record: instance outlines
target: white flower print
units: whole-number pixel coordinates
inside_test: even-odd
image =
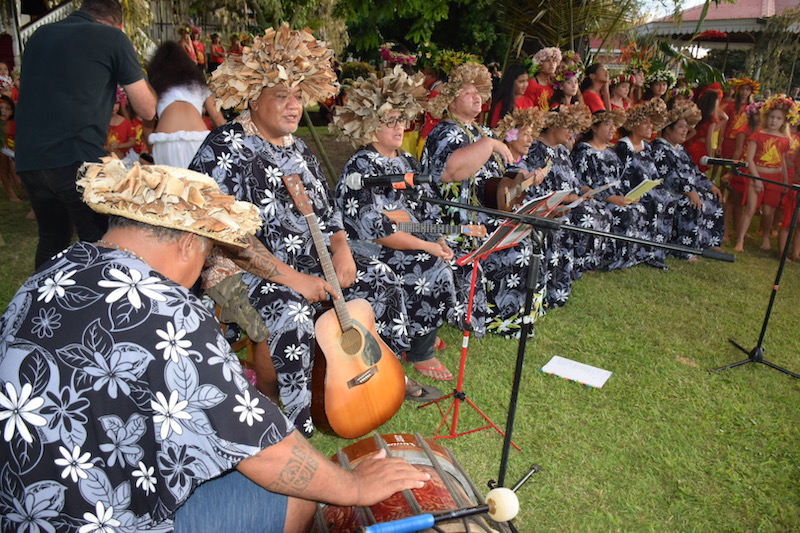
[[[95,515],[89,512],[84,513],[83,517],[88,523],[80,527],[79,533],[115,533],[117,527],[121,526],[121,522],[113,518],[113,506],[109,506],[107,509],[102,501],[96,501]]]
[[[185,329],[181,329],[176,332],[175,327],[171,321],[167,325],[167,331],[156,329],[156,334],[164,340],[156,344],[156,349],[163,350],[163,356],[164,360],[171,360],[177,364],[181,356],[187,356],[189,352],[185,349],[192,346],[191,341],[182,339],[187,333]]]
[[[208,365],[212,365],[222,364],[222,371],[224,379],[229,382],[232,380],[234,374],[241,371],[241,363],[236,355],[229,348],[229,346],[224,339],[218,338],[218,344],[206,343],[206,348],[214,354],[208,358]]]
[[[280,182],[284,173],[278,168],[270,166],[271,167],[266,168],[264,172],[265,177],[271,186],[277,186]]]
[[[263,190],[265,197],[259,201],[262,206],[261,213],[266,218],[270,218],[275,215],[276,209],[277,204],[275,198],[275,193],[270,190]]]
[[[301,250],[302,242],[300,236],[295,234],[291,234],[284,238],[284,244],[288,253],[296,253]]]
[[[243,135],[239,132],[229,131],[225,131],[223,134],[224,145],[230,145],[235,150],[240,150],[243,146]]]
[[[157,480],[154,476],[154,466],[147,467],[143,462],[139,461],[138,466],[139,469],[133,472],[132,475],[137,478],[136,483],[136,488],[142,487],[146,495],[151,492],[155,492],[155,487]]]
[[[414,289],[415,293],[421,295],[425,295],[430,294],[431,288],[430,281],[423,277],[419,277],[415,282],[414,286],[415,285]]]
[[[289,303],[288,308],[288,316],[293,319],[294,322],[307,323],[311,318],[311,308],[304,303],[298,302]]]
[[[6,394],[0,393],[0,414],[0,421],[6,420],[3,436],[6,442],[10,442],[16,431],[27,443],[33,443],[33,438],[27,424],[35,426],[44,426],[47,422],[45,418],[33,412],[41,407],[45,400],[41,397],[30,398],[33,391],[31,384],[25,382],[18,396],[16,388],[11,382],[6,382]]]
[[[60,476],[64,479],[70,477],[75,484],[78,480],[78,478],[87,479],[86,470],[93,468],[94,464],[91,461],[91,456],[90,451],[82,454],[79,446],[75,445],[71,452],[63,446],[59,446],[59,451],[63,457],[54,460],[54,463],[59,466],[65,467]]]
[[[113,303],[126,296],[131,305],[136,309],[140,309],[142,305],[142,295],[150,299],[158,301],[166,301],[166,297],[157,291],[166,291],[168,287],[162,283],[160,279],[154,276],[143,279],[143,275],[139,270],[131,269],[129,275],[116,268],[112,268],[109,272],[109,276],[114,280],[102,280],[97,283],[101,287],[114,289],[105,299],[105,303]]]
[[[303,353],[303,347],[293,344],[286,347],[284,351],[284,355],[287,360],[291,361],[295,361],[299,360]]]
[[[303,429],[306,434],[310,434],[314,429],[313,423],[311,418],[309,416],[303,424]]]
[[[183,410],[188,406],[188,401],[178,399],[178,391],[173,390],[168,401],[161,391],[156,392],[156,401],[151,400],[151,407],[156,413],[153,418],[154,422],[161,425],[160,436],[162,440],[166,440],[172,431],[179,435],[184,432],[179,420],[187,420],[193,417]]]
[[[245,422],[252,427],[254,419],[260,422],[264,421],[262,416],[265,412],[265,410],[257,406],[259,402],[259,398],[251,398],[249,390],[245,390],[243,396],[236,394],[235,398],[241,404],[233,408],[233,412],[239,412],[239,422]]]
[[[52,308],[40,309],[37,317],[32,317],[31,322],[33,323],[32,332],[40,337],[52,338],[55,329],[60,328],[62,315]]]
[[[75,270],[69,272],[65,273],[61,271],[57,272],[54,277],[45,279],[43,285],[38,288],[39,296],[37,301],[41,301],[43,300],[48,304],[54,296],[61,297],[65,296],[65,287],[74,285],[76,282],[70,278],[75,274]]]
[[[344,206],[346,215],[350,217],[355,217],[358,213],[359,203],[356,198],[347,198]]]
[[[272,282],[266,282],[261,288],[260,290],[261,294],[269,294],[275,292],[276,289],[277,291],[277,284]]]
[[[232,158],[230,153],[224,152],[218,156],[217,161],[217,167],[225,171],[230,171],[232,164]]]
[[[404,337],[407,336],[407,321],[404,315],[400,315],[402,316],[392,319],[393,324],[391,329],[395,335]]]

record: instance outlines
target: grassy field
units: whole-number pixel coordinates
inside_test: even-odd
[[[590,274],[575,284],[568,306],[550,312],[536,323],[536,337],[529,342],[513,441],[523,449],[511,453],[506,484],[513,484],[535,462],[543,468],[519,492],[522,508],[517,524],[520,531],[641,531],[645,532],[800,531],[800,381],[761,364],[751,364],[711,375],[708,370],[748,357],[727,342],[732,337],[750,351],[757,343],[778,263],[774,255],[759,251],[753,241],[733,265],[704,259],[695,264],[668,259],[668,272],[641,266],[619,272]],[[499,426],[505,426],[517,348],[516,341],[490,337],[470,340],[464,391]],[[0,199],[0,232],[6,244],[0,248],[0,309],[4,309],[14,291],[32,270],[36,223],[23,219],[28,207]],[[764,342],[766,359],[800,374],[797,303],[800,299],[800,263],[787,265]],[[503,437],[491,429],[439,442],[455,454],[479,488],[498,475]],[[538,371],[555,354],[612,371],[613,375],[602,389],[591,389]],[[435,405],[421,410],[409,402],[379,433],[418,433],[432,438],[442,418]],[[461,332],[445,327],[441,335],[448,344],[442,358],[453,371],[458,367]],[[328,454],[350,442],[318,433],[311,441]],[[458,431],[481,427],[483,421],[468,407],[463,405]],[[338,146],[331,155],[337,170],[350,153]]]

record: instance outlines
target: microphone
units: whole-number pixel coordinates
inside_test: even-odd
[[[737,161],[729,159],[711,158],[707,156],[703,156],[700,160],[700,164],[705,165],[728,166],[739,168],[746,167],[749,165],[745,162]]]
[[[365,187],[375,187],[388,185],[396,189],[407,189],[414,188],[417,184],[429,183],[433,182],[431,175],[414,173],[380,175],[374,176],[365,176],[355,172],[345,176],[345,183],[351,190],[359,190]]]

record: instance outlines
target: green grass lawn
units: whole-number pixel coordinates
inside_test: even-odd
[[[754,239],[733,264],[704,260],[694,264],[672,259],[666,272],[642,266],[618,272],[589,274],[576,283],[568,306],[550,312],[536,323],[536,336],[528,344],[514,440],[523,450],[511,452],[506,484],[513,484],[535,462],[543,468],[519,492],[522,508],[517,524],[522,532],[561,531],[675,531],[800,531],[800,381],[761,364],[750,364],[713,375],[708,370],[748,357],[727,342],[732,337],[749,350],[756,346],[778,263],[774,256],[758,250]],[[464,388],[469,398],[500,426],[505,426],[518,343],[490,336],[470,341]],[[6,245],[0,247],[0,309],[4,310],[15,289],[32,271],[36,232],[34,222],[23,219],[28,205],[11,203],[0,198],[0,232]],[[764,342],[766,359],[800,374],[800,345],[797,304],[800,300],[800,264],[787,265]],[[479,488],[498,475],[503,438],[492,429],[438,442],[454,453]],[[538,371],[555,354],[614,372],[603,389],[592,389]],[[423,410],[408,402],[379,433],[416,433],[432,438],[442,418],[434,405]],[[448,344],[442,358],[453,371],[457,370],[462,332],[444,327],[441,335]],[[350,442],[318,433],[311,441],[328,455]],[[472,409],[462,404],[459,432],[482,426],[482,421]]]

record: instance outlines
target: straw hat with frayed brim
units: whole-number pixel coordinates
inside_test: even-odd
[[[223,194],[214,180],[206,175],[185,169],[160,165],[126,166],[121,160],[107,158],[101,163],[86,163],[79,169],[78,189],[82,190],[83,200],[90,208],[99,213],[118,216],[156,226],[194,233],[219,242],[244,248],[248,246],[248,235],[253,235],[262,224],[257,207],[250,203],[236,200],[231,196]]]
[[[515,109],[503,117],[493,131],[499,140],[506,140],[506,135],[513,130],[518,130],[525,127],[531,127],[533,139],[539,136],[544,124],[545,116],[547,112],[537,107],[533,108]]]
[[[655,98],[650,100],[629,108],[627,112],[627,117],[622,127],[629,131],[634,127],[648,119],[651,121],[654,130],[658,131],[665,126],[666,114],[666,104],[659,98]]]
[[[241,55],[229,54],[211,76],[209,87],[215,95],[218,105],[224,108],[245,109],[249,101],[257,99],[264,88],[271,88],[281,84],[291,88],[299,86],[304,107],[337,95],[339,88],[336,75],[332,68],[333,51],[323,42],[316,40],[310,30],[290,30],[288,24],[284,23],[278,29],[270,28],[266,29],[263,36],[255,37],[251,46],[244,47]]]
[[[686,120],[689,127],[693,127],[697,125],[702,118],[702,112],[694,102],[677,102],[672,108],[667,111],[665,120],[662,129],[677,122],[682,119]]]
[[[584,104],[577,104],[573,105],[564,105],[551,108],[545,115],[543,129],[548,129],[552,127],[563,127],[573,132],[586,131],[591,125],[592,117],[589,108]]]
[[[448,81],[442,85],[438,95],[433,98],[428,102],[427,109],[435,118],[442,118],[449,105],[455,100],[467,85],[474,84],[484,102],[490,97],[492,88],[491,76],[487,68],[482,64],[467,62],[453,69],[448,76]]]
[[[424,76],[421,72],[411,77],[404,71],[402,65],[397,64],[392,70],[388,70],[381,79],[373,72],[366,78],[360,77],[345,90],[344,104],[335,108],[332,121],[329,126],[330,130],[338,133],[340,138],[348,140],[356,147],[365,145],[373,142],[375,133],[379,130],[382,119],[392,111],[400,111],[404,119],[409,122],[422,113],[427,92],[424,86]]]

